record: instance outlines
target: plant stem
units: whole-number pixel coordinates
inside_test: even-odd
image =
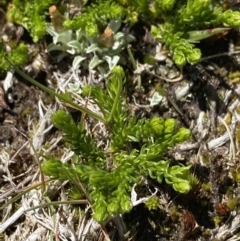
[[[134,70],[138,69],[137,68],[137,64],[134,58],[131,50],[129,46],[128,45],[127,49],[131,63],[132,63]],[[137,84],[138,89],[141,89],[141,75],[138,75],[137,77],[137,81],[138,85]]]
[[[118,86],[117,93],[115,98],[114,103],[111,110],[109,117],[108,116],[107,121],[108,123],[111,122],[111,121],[116,109],[116,107],[119,101],[121,101],[120,97],[122,92],[122,80],[120,77],[118,81]]]

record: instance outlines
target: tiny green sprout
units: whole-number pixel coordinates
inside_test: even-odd
[[[238,123],[236,127],[235,136],[237,142],[240,143],[240,124]]]
[[[228,112],[224,119],[225,123],[228,125],[230,125],[232,122],[232,114],[229,112]]]
[[[176,206],[173,206],[170,210],[170,214],[171,218],[175,221],[178,221],[181,216],[182,216],[181,211],[178,206],[174,205]]]
[[[84,196],[83,192],[77,187],[76,186],[72,186],[70,189],[68,194],[70,199],[75,200],[79,200],[83,198]]]
[[[156,210],[158,208],[159,204],[159,199],[156,195],[150,198],[150,199],[145,202],[146,207],[150,210]]]
[[[213,219],[216,226],[220,225],[222,223],[223,219],[223,218],[219,216],[215,216],[217,217],[213,217],[215,218]]]
[[[59,173],[60,169],[61,171],[63,166],[62,162],[57,159],[48,159],[48,161],[43,163],[42,168],[41,166],[43,173],[44,171],[45,175],[47,175],[52,176],[57,179],[61,179],[60,178],[61,173]]]
[[[230,81],[236,78],[239,78],[240,76],[240,71],[233,71],[235,72],[231,72],[228,74],[228,78]]]
[[[229,197],[227,198],[232,199],[234,196],[235,189],[234,186],[225,185],[227,186],[225,186],[224,184],[223,189],[227,190],[225,192],[226,197]]]
[[[230,211],[234,211],[236,208],[238,204],[238,198],[233,198],[229,200],[227,204],[228,208],[229,206]]]
[[[239,115],[240,113],[240,106],[237,106],[235,109],[235,110]]]
[[[93,210],[95,210],[95,213],[93,215],[94,219],[98,221],[99,222],[101,222],[107,219],[108,217],[107,205],[106,204],[104,201],[97,201],[96,203],[92,205]]]
[[[238,172],[237,171],[235,180],[239,183],[240,183],[240,172]]]
[[[202,185],[202,189],[206,192],[210,193],[212,190],[211,183],[203,183]]]
[[[156,60],[152,55],[148,54],[147,53],[144,57],[144,63],[151,65],[155,65],[157,61]]]
[[[181,166],[183,167],[177,166],[172,166],[174,167],[170,167],[168,173],[165,173],[165,177],[166,183],[171,183],[173,184],[173,188],[177,191],[184,194],[188,193],[191,189],[192,187],[188,178],[189,176],[189,171],[191,167],[192,166],[185,166],[187,167]]]
[[[207,238],[211,237],[212,234],[210,230],[209,229],[205,229],[203,232],[203,237]],[[213,239],[212,241],[214,241]]]
[[[233,86],[239,83],[240,81],[240,72],[238,71],[233,71],[235,72],[230,72],[228,76],[228,81],[231,86]]]
[[[191,174],[190,174],[188,178],[189,178],[190,186],[191,184],[192,189],[197,188],[199,185],[199,180],[195,175]]]

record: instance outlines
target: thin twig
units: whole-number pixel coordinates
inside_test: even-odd
[[[136,99],[134,95],[132,95],[134,103],[137,107],[144,108],[149,108],[153,106],[150,105],[142,105],[137,103],[136,100]]]
[[[219,121],[224,125],[229,135],[230,140],[231,144],[232,156],[233,160],[235,160],[236,154],[234,143],[231,132],[228,126],[224,120],[219,116],[218,117]],[[230,157],[231,159],[231,156]]]
[[[219,57],[224,56],[229,56],[237,54],[240,54],[240,51],[233,51],[231,52],[226,52],[218,54],[213,55],[206,57],[203,58],[199,61],[205,61],[210,59]]]

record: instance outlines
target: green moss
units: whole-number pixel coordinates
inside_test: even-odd
[[[159,204],[159,200],[157,196],[155,196],[151,197],[147,202],[145,202],[146,207],[150,210],[156,210],[158,208]]]
[[[233,198],[229,200],[227,204],[227,205],[231,211],[234,211],[235,210],[238,203],[238,199],[237,198]]]
[[[230,125],[232,121],[232,114],[228,112],[224,119],[227,125]]]
[[[235,177],[236,182],[240,183],[240,172],[238,172],[240,171],[236,172]]]
[[[210,238],[212,235],[211,231],[209,229],[205,229],[202,234],[202,236],[206,238]],[[212,239],[212,241],[213,241],[213,240]]]
[[[240,106],[237,106],[235,109],[235,110],[239,115],[240,113]]]
[[[238,71],[234,71],[236,72],[232,72],[228,75],[228,79],[230,83],[231,84],[236,84],[240,82],[240,72]]]
[[[210,193],[212,190],[211,183],[203,183],[202,185],[202,189],[206,192]]]
[[[10,66],[8,62],[6,60],[4,56],[6,55],[13,64],[17,66],[22,67],[27,63],[28,59],[28,49],[26,45],[22,43],[21,43],[14,49],[11,52],[7,53],[5,51],[3,43],[0,42],[0,76],[4,76],[6,72],[6,71],[10,70]]]
[[[7,17],[9,21],[21,25],[27,29],[32,37],[34,42],[36,42],[40,40],[46,33],[46,26],[47,24],[46,19],[47,11],[48,7],[52,4],[55,4],[59,1],[55,0],[29,0],[27,1],[13,0],[12,4],[10,5],[7,13]]]
[[[240,144],[240,126],[239,122],[236,126],[235,137],[237,142]]]
[[[178,221],[179,219],[182,215],[181,211],[177,206],[173,206],[169,211],[171,217],[173,219],[171,220]]]
[[[221,224],[223,220],[220,216],[216,216],[215,218],[214,216],[214,220],[213,218],[215,225],[220,225]]]
[[[234,192],[234,187],[232,186],[224,186],[223,189],[226,189],[226,195],[229,199],[233,198]]]

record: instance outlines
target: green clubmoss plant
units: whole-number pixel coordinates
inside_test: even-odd
[[[152,197],[147,201],[146,200],[145,204],[149,210],[156,210],[158,208],[159,204],[159,200],[157,196],[156,195]]]
[[[64,22],[64,26],[68,29],[72,29],[76,30],[80,29],[85,30],[88,36],[95,36],[99,34],[101,26],[105,24],[110,20],[120,19],[124,22],[132,24],[136,23],[140,19],[151,25],[153,37],[158,41],[166,45],[175,62],[179,66],[183,66],[187,63],[193,64],[199,62],[201,58],[201,53],[200,49],[196,48],[193,42],[206,38],[225,30],[221,27],[240,28],[240,12],[224,8],[223,1],[199,0],[184,0],[180,1],[168,0],[158,0],[154,1],[144,0],[135,0],[131,1],[125,0],[110,1],[98,0],[86,7],[85,11],[72,19],[68,19]],[[198,35],[197,40],[194,35]]]
[[[7,56],[12,63],[17,66],[22,67],[27,63],[28,59],[28,49],[26,45],[22,43],[20,43],[17,47],[13,49],[9,52],[6,52],[5,48],[4,43],[0,41],[0,76],[4,76],[8,70],[10,70],[11,67],[9,63],[5,60],[4,56]]]
[[[10,3],[9,8],[7,12],[7,17],[10,22],[13,22],[23,26],[23,27],[27,29],[32,37],[34,42],[36,42],[40,40],[46,33],[46,29],[47,25],[46,17],[48,13],[47,9],[48,9],[51,4],[54,4],[58,2],[58,0],[23,0],[25,1],[17,0],[13,0],[11,4]]]
[[[125,7],[117,3],[119,2],[110,0],[107,1],[99,0],[96,1],[92,1],[92,3],[86,7],[85,6],[84,12],[76,16],[72,19],[67,19],[64,23],[64,27],[67,29],[71,29],[76,31],[80,29],[86,32],[87,36],[96,36],[101,33],[101,30],[102,26],[106,26],[106,25],[109,21],[110,20],[116,20],[123,19],[127,16],[127,11]]]
[[[55,33],[51,32],[55,36],[54,44],[57,44],[55,40],[58,39],[59,43],[63,43],[66,51],[76,51],[79,56],[75,61],[76,66],[86,57],[81,55],[83,47],[88,48],[88,51],[94,51],[94,60],[92,60],[92,67],[99,65],[101,61],[107,61],[110,67],[115,66],[118,61],[115,59],[103,59],[104,54],[111,57],[115,56],[104,49],[90,48],[91,44],[97,43],[89,39],[99,37],[111,21],[116,21],[133,25],[141,19],[151,26],[151,33],[156,40],[166,45],[175,62],[179,66],[183,66],[187,63],[193,64],[199,62],[201,58],[201,50],[195,47],[195,42],[223,31],[225,31],[224,27],[236,29],[240,27],[240,13],[226,8],[222,1],[200,0],[184,0],[180,1],[170,0],[158,0],[154,1],[144,0],[135,0],[131,1],[125,0],[95,0],[81,6],[81,12],[77,14],[72,18],[67,7],[61,6],[65,11],[62,18],[61,14],[54,14],[59,17],[60,25],[53,21],[57,32],[65,30],[66,39],[62,36],[58,38]],[[56,0],[33,0],[27,1],[13,0],[9,7],[7,14],[9,21],[17,23],[23,26],[29,31],[35,42],[42,38],[46,31],[47,24],[46,17],[50,5],[60,3]],[[102,55],[101,59],[96,53]],[[66,43],[70,40],[71,44]],[[82,41],[86,43],[81,44]]]
[[[164,119],[157,117],[150,119],[144,119],[138,120],[134,117],[130,116],[125,99],[125,91],[124,87],[125,79],[124,70],[119,66],[114,67],[106,84],[106,89],[103,89],[98,86],[86,86],[83,90],[83,95],[88,96],[100,109],[103,117],[103,121],[109,133],[110,147],[104,151],[98,147],[96,142],[86,130],[82,121],[75,123],[70,114],[62,110],[57,111],[52,118],[54,125],[62,131],[64,140],[68,143],[70,149],[74,151],[75,155],[71,163],[63,163],[59,160],[55,158],[47,158],[42,167],[43,172],[54,179],[62,180],[69,180],[73,186],[79,186],[79,180],[82,184],[92,205],[95,219],[100,222],[105,220],[111,215],[123,214],[130,211],[133,206],[131,199],[131,192],[134,185],[144,185],[143,180],[149,177],[155,179],[161,184],[164,179],[167,184],[172,186],[175,191],[182,193],[188,193],[191,188],[190,178],[191,174],[189,172],[190,166],[172,165],[170,160],[165,160],[164,155],[169,149],[173,148],[176,143],[180,143],[190,138],[190,130],[183,128],[178,128],[176,120],[172,119]],[[134,148],[137,144],[140,148]]]
[[[183,4],[176,3],[175,5],[179,4],[179,6],[172,9],[171,12],[167,11],[164,11],[163,14],[170,13],[169,17],[162,24],[158,24],[158,26],[153,25],[151,31],[154,37],[159,41],[166,44],[176,64],[180,66],[184,66],[187,62],[193,64],[199,62],[201,58],[201,51],[197,48],[195,48],[192,42],[196,40],[195,38],[192,38],[192,33],[199,32],[203,34],[198,40],[208,37],[218,32],[219,29],[211,29],[205,30],[206,29],[213,26],[222,26],[235,28],[239,28],[240,24],[240,13],[236,11],[228,10],[224,10],[219,1],[214,2],[209,0],[191,0],[187,1]],[[199,31],[204,29],[205,31]],[[221,33],[221,27],[220,30]]]

